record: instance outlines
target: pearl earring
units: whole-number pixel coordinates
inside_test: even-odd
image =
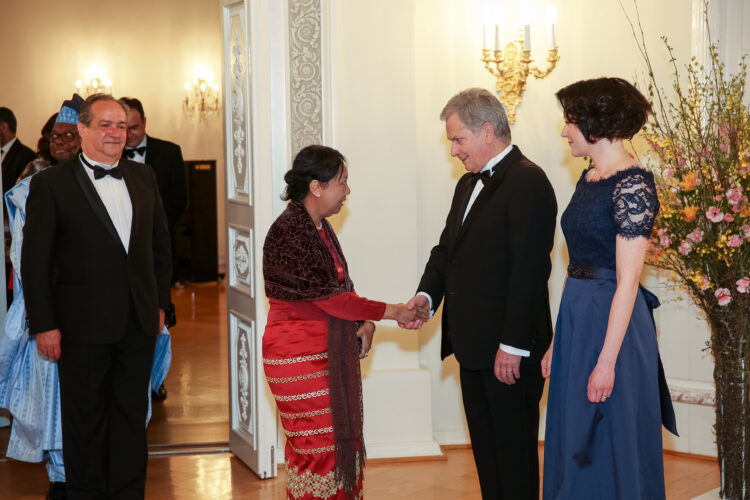
[[[317,197],[320,198],[321,195],[319,193],[314,195]]]

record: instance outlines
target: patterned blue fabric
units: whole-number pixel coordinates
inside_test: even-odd
[[[592,167],[582,173],[570,202],[561,219],[561,226],[566,237],[569,252],[570,264],[608,269],[615,269],[615,244],[617,235],[630,239],[641,236],[647,237],[650,235],[659,206],[653,175],[649,172],[637,166],[619,171],[612,176],[595,182],[587,182],[585,177]]]
[[[12,237],[10,257],[13,268],[14,297],[6,317],[6,322],[0,334],[0,408],[7,408],[13,416],[13,420],[7,453],[7,457],[30,462],[39,462],[49,457],[47,468],[50,481],[65,481],[62,454],[62,432],[60,414],[60,401],[57,363],[44,359],[38,355],[34,338],[28,335],[24,298],[20,278],[21,250],[25,217],[25,206],[30,180],[29,176],[11,189],[5,195]],[[158,389],[168,372],[171,362],[171,338],[165,327],[157,339],[150,386]],[[151,408],[149,404],[146,426],[151,416]]]

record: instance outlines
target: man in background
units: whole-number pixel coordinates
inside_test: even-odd
[[[0,162],[2,165],[2,186],[3,194],[14,186],[25,166],[37,156],[33,150],[23,144],[16,136],[17,126],[17,121],[13,112],[8,107],[0,107]]]
[[[124,97],[119,100],[126,104],[130,109],[127,132],[127,140],[125,152],[125,157],[134,161],[150,165],[154,170],[171,236],[172,250],[172,267],[173,271],[172,282],[177,288],[181,288],[185,277],[178,267],[176,260],[177,223],[186,208],[187,193],[183,158],[180,146],[174,143],[146,135],[146,118],[143,106],[139,99],[128,97]]]

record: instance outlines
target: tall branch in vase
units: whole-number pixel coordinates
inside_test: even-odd
[[[716,441],[722,482],[721,498],[736,500],[750,500],[750,202],[750,108],[743,104],[747,74],[746,60],[742,57],[736,73],[729,75],[720,59],[718,45],[709,39],[708,61],[705,68],[694,59],[684,66],[679,64],[666,37],[662,37],[672,68],[672,85],[669,94],[657,85],[654,69],[646,48],[645,37],[636,5],[636,22],[625,13],[647,69],[646,84],[655,111],[646,129],[646,138],[650,145],[649,164],[655,176],[662,208],[651,238],[649,264],[673,272],[674,280],[685,289],[703,312],[711,330],[709,348],[715,361],[714,376],[716,395]],[[707,4],[704,4],[704,21],[708,29]]]

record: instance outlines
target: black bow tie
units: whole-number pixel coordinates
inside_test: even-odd
[[[477,173],[471,173],[471,183],[475,185],[478,180],[481,180],[484,185],[490,180],[492,176],[494,171],[494,166],[493,168]]]
[[[122,179],[123,177],[122,172],[119,166],[114,168],[106,169],[100,166],[96,165],[91,165],[81,154],[80,158],[83,164],[87,167],[93,171],[95,180],[97,180],[108,175],[116,179]]]
[[[130,159],[134,158],[136,154],[143,156],[146,150],[146,146],[140,146],[142,147],[132,148],[126,148],[125,151],[126,156]]]

